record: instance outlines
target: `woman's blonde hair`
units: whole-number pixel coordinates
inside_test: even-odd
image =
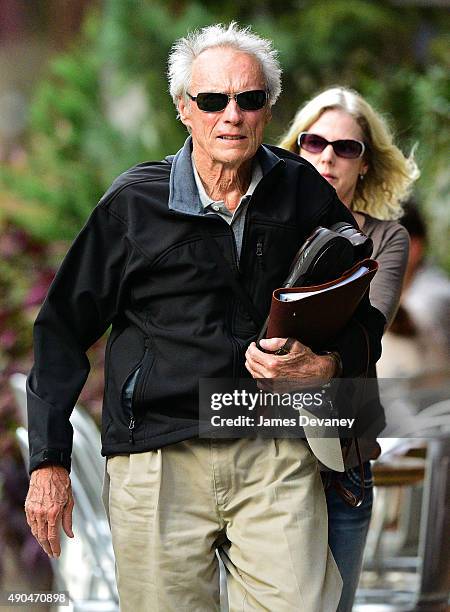
[[[407,159],[394,143],[392,134],[385,120],[355,91],[342,87],[334,87],[324,91],[309,101],[298,110],[288,131],[281,140],[278,146],[299,154],[297,140],[298,134],[307,130],[326,110],[337,109],[345,111],[354,118],[362,129],[366,150],[364,157],[368,164],[368,169],[363,180],[358,180],[351,206],[352,210],[364,212],[378,219],[396,219],[402,216],[402,202],[409,196],[413,182],[419,177],[420,173],[414,159],[414,149]]]

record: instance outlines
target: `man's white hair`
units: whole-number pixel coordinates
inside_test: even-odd
[[[231,22],[228,26],[217,24],[193,31],[173,44],[168,60],[168,70],[169,90],[175,105],[178,109],[178,101],[180,97],[187,98],[186,93],[190,88],[193,62],[202,52],[210,48],[219,47],[228,47],[252,55],[258,60],[264,76],[266,88],[269,94],[269,103],[272,107],[281,93],[281,75],[282,71],[277,57],[278,53],[273,47],[271,41],[260,37],[252,32],[250,26],[241,29],[236,22]]]

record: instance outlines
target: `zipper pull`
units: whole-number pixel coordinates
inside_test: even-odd
[[[256,254],[259,258],[260,257],[263,255],[263,243],[262,241],[258,241],[256,247]]]
[[[134,433],[133,431],[135,427],[135,420],[133,416],[132,416],[130,420],[128,428],[129,428],[129,443],[135,444],[134,437]]]

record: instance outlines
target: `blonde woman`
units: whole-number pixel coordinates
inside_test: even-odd
[[[374,241],[373,257],[379,261],[379,270],[371,284],[370,293],[371,302],[385,316],[388,327],[398,307],[408,257],[409,241],[407,231],[395,220],[402,216],[402,205],[419,173],[412,156],[406,158],[393,142],[393,138],[386,122],[358,92],[342,87],[334,87],[319,94],[300,108],[279,146],[297,153],[310,162],[335,189],[339,198],[351,211],[360,228]],[[342,485],[358,495],[360,483],[359,470],[350,467],[342,476],[332,473],[325,476],[329,524],[329,543],[344,581],[338,612],[351,612],[361,569],[363,552],[372,509],[372,477],[369,459],[377,456],[379,448],[375,440],[363,448],[366,493],[362,505],[355,508],[346,504],[335,487],[331,486],[333,479],[339,478]]]

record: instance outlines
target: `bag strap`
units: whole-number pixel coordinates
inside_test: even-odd
[[[358,496],[355,495],[341,484],[335,481],[334,485],[338,493],[344,501],[346,503],[352,507],[358,507],[362,505],[365,497],[365,480],[364,467],[361,455],[358,438],[354,436],[348,439],[348,443],[344,455],[344,464],[348,457],[352,443],[354,443],[358,461],[360,484],[360,491]],[[370,345],[367,330],[361,322],[357,321],[363,332],[365,339],[367,351],[367,359],[363,386],[360,395],[360,401],[362,401],[365,395],[366,386],[370,361]]]
[[[245,288],[239,281],[236,275],[232,270],[229,264],[226,260],[216,241],[204,226],[201,224],[200,229],[210,254],[218,266],[220,272],[227,282],[235,294],[244,306],[251,318],[258,328],[263,325],[265,318],[254,304]]]

